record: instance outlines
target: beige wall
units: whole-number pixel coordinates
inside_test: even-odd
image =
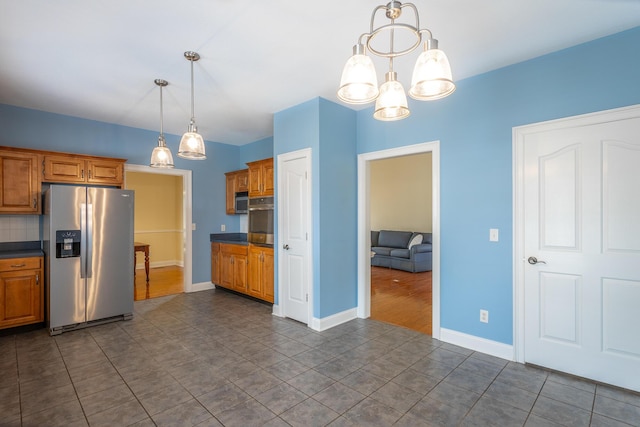
[[[432,165],[431,152],[413,155],[370,161],[370,221],[372,230],[378,230],[385,229],[390,230],[432,232]]]
[[[152,267],[157,267],[169,265],[183,265],[182,177],[169,175],[135,172],[126,172],[125,188],[135,190],[135,204],[134,241],[150,244],[150,263]],[[137,259],[137,268],[144,268],[144,257],[139,252]]]

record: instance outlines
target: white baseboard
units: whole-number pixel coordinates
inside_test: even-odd
[[[200,283],[195,283],[190,286],[187,286],[185,290],[186,293],[196,292],[200,291],[207,290],[215,289],[215,285],[213,283],[209,282],[202,282]]]
[[[321,319],[317,318],[312,318],[311,322],[309,325],[310,328],[317,331],[323,331],[357,318],[357,308],[353,308],[344,311]]]
[[[511,361],[515,360],[514,355],[514,349],[512,345],[502,343],[462,333],[457,331],[441,328],[440,332],[440,340],[444,342],[462,347]]]
[[[175,266],[184,267],[184,265],[183,261],[179,260],[167,260],[163,261],[158,261],[150,262],[149,264],[150,268],[155,268],[171,266]],[[143,261],[142,263],[138,262],[136,265],[136,270],[144,270],[145,266]],[[140,256],[138,256],[138,261],[140,258]],[[144,261],[144,257],[142,257],[143,259]]]
[[[275,303],[272,307],[272,315],[279,317],[284,317],[282,310],[280,306],[276,304]]]

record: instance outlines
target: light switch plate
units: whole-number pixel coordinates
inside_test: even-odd
[[[498,242],[499,240],[499,230],[497,229],[490,229],[490,233],[489,240],[492,242]]]

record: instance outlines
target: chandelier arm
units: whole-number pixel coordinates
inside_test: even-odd
[[[387,7],[384,5],[378,5],[373,11],[371,16],[370,25],[370,33],[373,33],[374,27],[374,23],[375,17],[378,11],[381,10],[387,10]]]
[[[420,29],[419,32],[421,40],[422,38],[422,34],[424,33],[428,33],[428,38],[431,39],[433,38],[433,36],[432,32],[428,29],[424,28],[426,29]]]

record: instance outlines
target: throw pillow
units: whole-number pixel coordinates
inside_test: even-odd
[[[418,234],[411,239],[408,246],[408,250],[412,248],[412,246],[420,244],[423,242],[423,236],[422,234]]]

